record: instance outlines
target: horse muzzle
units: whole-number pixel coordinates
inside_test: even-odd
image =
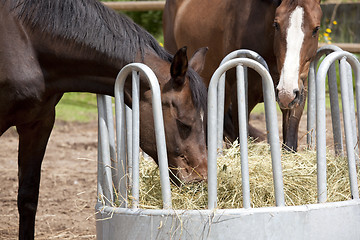
[[[203,164],[193,167],[186,164],[180,164],[183,166],[174,167],[170,167],[171,172],[170,176],[172,180],[175,185],[180,186],[184,184],[199,182],[203,181],[207,179],[207,161],[205,160],[201,162],[203,163]]]
[[[304,99],[304,89],[298,90],[300,89],[295,89],[291,92],[284,89],[276,89],[276,99],[281,109],[292,109],[300,105]]]

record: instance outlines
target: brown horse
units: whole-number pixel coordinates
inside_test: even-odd
[[[186,55],[186,48],[180,49],[173,57],[164,50],[151,35],[128,19],[105,7],[97,0],[0,0],[0,136],[11,126],[16,126],[19,136],[18,167],[19,174],[18,207],[20,218],[19,239],[34,239],[35,216],[38,201],[41,166],[48,140],[55,121],[55,107],[64,93],[77,91],[113,95],[116,75],[123,66],[132,62],[141,62],[149,66],[155,73],[158,78],[162,94],[163,112],[169,165],[172,170],[172,175],[176,182],[198,181],[207,177],[207,155],[202,116],[206,109],[206,87],[196,71],[201,71],[207,49],[198,50],[189,62]],[[153,124],[150,86],[143,80],[140,91],[141,125],[140,134],[141,148],[156,160],[155,134]],[[131,83],[125,85],[126,104],[131,104]]]
[[[213,73],[227,54],[238,49],[249,49],[258,53],[266,60],[276,88],[276,96],[283,115],[283,134],[285,149],[297,151],[298,128],[306,98],[306,88],[309,65],[316,52],[318,44],[318,32],[322,14],[319,0],[285,0],[281,1],[261,0],[198,0],[194,1],[174,0],[167,0],[163,17],[163,24],[165,44],[165,48],[173,53],[179,45],[188,45],[190,53],[200,46],[208,46],[209,50],[206,59],[206,65],[203,72],[204,81],[208,84]],[[260,76],[249,70],[248,106],[249,114],[255,105],[263,101],[263,96]],[[236,87],[232,87],[235,81],[235,73],[228,73],[226,83],[226,96],[232,95],[226,98],[225,110],[229,106],[232,98],[232,116],[237,116],[236,95]],[[249,134],[255,137],[263,137],[257,130],[249,126]],[[237,119],[232,119],[236,130],[237,128]],[[235,130],[235,138],[239,131]],[[231,89],[235,89],[232,93]]]

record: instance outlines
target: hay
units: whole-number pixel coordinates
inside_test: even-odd
[[[299,153],[290,154],[286,153],[282,153],[282,161],[285,199],[286,205],[290,206],[317,203],[316,156],[316,152],[304,150]],[[268,144],[256,143],[249,143],[249,165],[250,183],[251,203],[252,207],[260,207],[275,206],[270,152]],[[242,198],[240,156],[239,148],[236,142],[231,148],[224,150],[224,156],[218,159],[218,208],[225,209],[242,207]],[[333,202],[347,200],[351,199],[350,186],[348,178],[347,163],[346,158],[336,157],[328,151],[327,155],[328,201]],[[151,209],[158,209],[162,208],[161,192],[158,167],[150,160],[142,159],[141,164],[140,181],[140,208]],[[179,187],[172,185],[172,203],[174,209],[207,209],[207,183],[203,182]],[[360,179],[360,173],[357,178]]]

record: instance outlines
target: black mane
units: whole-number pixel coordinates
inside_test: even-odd
[[[12,12],[33,32],[46,38],[50,38],[55,41],[64,43],[68,48],[82,46],[85,52],[90,48],[94,54],[105,55],[111,59],[119,61],[118,55],[122,57],[122,66],[135,61],[135,57],[139,52],[139,48],[142,57],[146,49],[151,49],[162,59],[170,63],[173,57],[161,47],[155,38],[141,27],[134,23],[131,19],[108,8],[96,0],[0,0],[0,7],[9,6]],[[190,87],[192,91],[193,100],[196,106],[205,109],[206,103],[206,89],[200,77],[192,71],[187,71],[191,81]]]
[[[196,108],[202,110],[206,113],[207,111],[207,89],[204,84],[200,76],[193,69],[189,68],[187,72],[187,76],[189,77],[190,81],[190,88],[192,92],[192,97],[194,104]]]
[[[0,0],[9,3],[12,10],[24,24],[28,26],[33,31],[44,36],[51,37],[55,40],[64,41],[70,41],[81,44],[85,48],[89,47],[99,53],[104,54],[114,59],[118,56],[122,56],[125,64],[133,62],[138,50],[143,54],[146,48],[152,49],[163,59],[167,61],[171,60],[171,55],[166,52],[150,34],[127,17],[112,10],[106,7],[97,0]]]

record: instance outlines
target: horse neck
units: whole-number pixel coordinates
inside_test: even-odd
[[[36,47],[37,55],[42,69],[46,72],[45,77],[46,85],[50,93],[59,92],[86,92],[113,95],[114,84],[118,72],[128,63],[121,54],[114,54],[112,57],[105,53],[100,53],[95,51],[91,47],[87,47],[80,44],[76,47],[76,43],[70,43],[74,46],[61,42],[55,44],[45,43],[41,40],[41,46]],[[170,64],[158,57],[154,51],[146,50],[142,58],[140,51],[135,55],[134,62],[143,62],[155,71],[156,75],[159,77],[158,70]],[[127,84],[125,91],[128,89]]]
[[[235,41],[243,44],[239,47],[253,50],[263,56],[267,62],[269,61],[273,61],[275,58],[273,50],[274,34],[273,20],[274,20],[276,8],[277,8],[275,1],[265,0],[256,1],[250,0],[245,0],[240,4],[236,4],[239,6],[234,6],[234,8],[238,7],[237,12],[239,21],[238,25],[243,25],[243,33],[239,36],[242,38]],[[251,32],[251,34],[247,33]]]

